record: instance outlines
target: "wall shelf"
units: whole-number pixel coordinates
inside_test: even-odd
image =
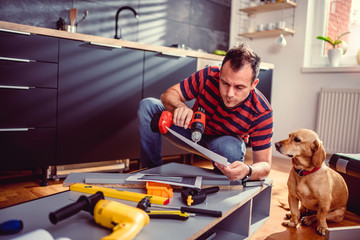
[[[298,6],[297,5],[295,1],[287,0],[282,0],[281,2],[269,3],[252,7],[238,9],[241,11],[239,12],[247,13],[248,16],[254,15],[260,13],[268,12],[272,11],[288,9],[294,9]],[[281,33],[286,36],[287,35],[293,35],[295,34],[294,27],[294,20],[293,18],[292,27],[293,28],[277,29],[270,30],[251,32],[247,32],[238,34],[238,36],[248,38],[252,40],[253,39],[265,38],[276,37],[280,35]],[[294,18],[295,14],[295,10],[292,16]]]
[[[278,10],[292,8],[294,8],[298,5],[294,2],[289,0],[283,0],[283,2],[269,3],[262,5],[246,8],[240,9],[240,11],[244,12],[250,15],[266,12]]]
[[[265,38],[272,37],[278,37],[282,32],[284,36],[289,35],[294,35],[295,33],[295,31],[291,29],[286,28],[284,29],[276,29],[272,30],[260,31],[246,33],[238,34],[238,36],[244,37],[248,38],[252,40],[253,39]]]

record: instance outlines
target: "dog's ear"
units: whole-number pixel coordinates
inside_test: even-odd
[[[326,153],[323,147],[322,143],[319,139],[315,139],[315,140],[312,145],[313,147],[313,153],[314,151],[312,158],[312,162],[314,166],[319,167],[324,162],[326,157]]]

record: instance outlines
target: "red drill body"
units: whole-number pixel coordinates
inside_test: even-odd
[[[154,115],[151,121],[150,126],[153,132],[159,132],[162,134],[166,134],[168,130],[166,127],[170,128],[172,126],[173,122],[173,115],[171,112],[167,111],[161,111],[163,112],[159,112]]]
[[[193,141],[197,143],[197,142],[201,140],[202,134],[204,133],[205,127],[206,118],[204,109],[199,107],[197,111],[195,111],[189,124],[189,128],[191,129],[191,137]],[[155,114],[151,122],[151,128],[153,132],[159,132],[162,134],[166,134],[168,131],[167,127],[168,128],[172,127],[173,121],[173,115],[171,112],[167,111],[163,111],[163,112]]]

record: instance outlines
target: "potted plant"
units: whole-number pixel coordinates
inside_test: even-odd
[[[340,60],[342,55],[346,53],[347,47],[345,42],[341,40],[342,37],[350,33],[351,32],[345,32],[340,35],[334,40],[328,36],[324,37],[325,36],[317,36],[317,39],[322,40],[332,45],[334,47],[330,49],[328,49],[328,56],[330,63],[330,65],[335,67],[339,66]]]

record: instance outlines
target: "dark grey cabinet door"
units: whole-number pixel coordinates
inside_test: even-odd
[[[139,137],[137,123],[137,112],[139,101],[141,100],[142,86],[143,62],[144,52],[137,50],[101,47],[82,42],[67,40],[60,40],[59,76],[58,95],[58,132],[57,165],[131,158],[137,157],[139,153]]]
[[[270,104],[271,102],[272,83],[272,78],[273,70],[271,69],[260,69],[259,76],[259,82],[257,86],[257,89],[260,90],[267,99]]]
[[[146,52],[145,55],[144,87],[144,98],[148,97],[152,97],[159,98],[162,93],[167,89],[173,85],[188,77],[196,71],[197,59],[189,57],[180,57],[165,55],[158,53],[150,52]]]
[[[160,53],[146,52],[145,54],[144,87],[144,98],[151,97],[160,98],[160,95],[167,89],[173,85],[188,77],[196,71],[197,62],[197,58],[183,57],[176,57],[172,56],[164,55]],[[162,155],[165,156],[184,154],[189,153],[184,150],[177,147],[172,144],[163,137],[163,146]],[[193,102],[188,104],[193,105]]]

